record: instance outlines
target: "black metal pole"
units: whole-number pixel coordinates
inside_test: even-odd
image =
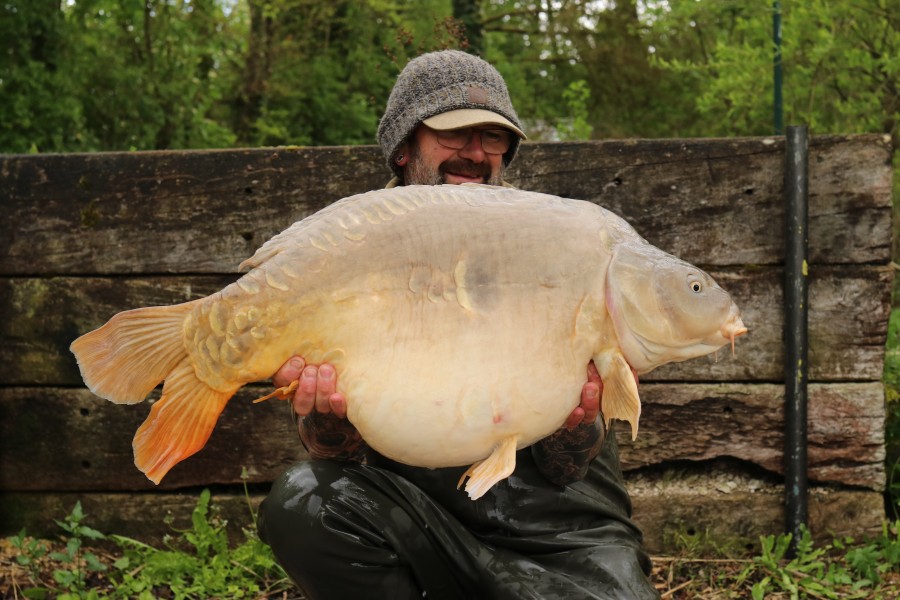
[[[793,535],[790,551],[794,556],[802,525],[806,525],[808,520],[807,433],[807,399],[808,365],[807,331],[808,295],[808,132],[806,126],[788,126],[786,136],[785,159],[786,241],[785,270],[785,486],[785,532]]]

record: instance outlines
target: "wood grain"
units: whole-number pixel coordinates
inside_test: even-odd
[[[0,224],[0,275],[41,275],[117,273],[235,273],[237,265],[272,235],[339,198],[383,186],[388,178],[380,152],[374,146],[356,147],[16,156],[0,156],[0,196],[6,218]],[[739,138],[724,140],[649,140],[524,144],[509,179],[524,189],[598,202],[628,219],[650,242],[697,265],[782,264],[783,246],[783,141],[779,138]],[[888,263],[890,256],[890,144],[881,135],[813,137],[810,144],[810,258],[814,264]]]
[[[69,345],[78,336],[100,326],[117,312],[142,306],[165,305],[192,300],[209,294],[232,282],[234,275],[210,276],[4,278],[0,278],[0,313],[7,316],[0,321],[0,385],[82,385]],[[891,270],[878,266],[814,267],[810,275],[810,380],[815,381],[853,381],[876,380],[881,377],[890,305]],[[737,341],[734,357],[727,349],[714,356],[664,366],[644,376],[646,381],[777,381],[783,380],[782,307],[782,271],[776,267],[711,271],[721,285],[733,295],[751,332]]]
[[[240,484],[243,470],[252,484],[270,482],[292,463],[305,457],[284,402],[272,401],[257,405],[250,402],[270,389],[255,386],[243,389],[228,405],[205,449],[176,466],[157,488],[133,466],[131,439],[159,393],[141,405],[116,405],[95,397],[85,389],[45,388],[0,388],[0,490],[137,490],[176,489],[198,485]],[[632,443],[625,429],[618,429],[623,469],[630,470],[677,461],[703,461],[725,457],[736,458],[777,475],[783,472],[783,388],[774,384],[642,384],[643,409],[639,437]],[[884,490],[883,392],[879,383],[817,384],[810,387],[809,476],[815,481]]]

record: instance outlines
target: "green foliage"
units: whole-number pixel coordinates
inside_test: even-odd
[[[864,6],[852,1],[812,0],[808,2],[783,2],[782,20],[785,123],[807,123],[814,133],[883,132],[897,134],[900,117],[900,97],[895,83],[900,77],[900,14],[895,0],[876,0]],[[743,2],[700,3],[687,0],[677,0],[655,8],[651,30],[662,39],[676,42],[660,44],[653,63],[691,82],[698,121],[690,135],[740,135],[772,133],[772,114],[774,46],[772,40],[772,2],[766,0]],[[671,32],[677,28],[690,33],[679,37]]]
[[[17,550],[16,559],[17,564],[27,569],[32,581],[39,581],[41,574],[41,567],[42,561],[50,552],[48,542],[28,537],[25,527],[15,537],[11,538],[11,545]],[[32,597],[44,593],[40,588],[30,588],[24,591],[32,595],[25,597]]]
[[[109,597],[136,598],[152,598],[154,591],[163,588],[175,598],[196,598],[219,597],[237,598],[258,597],[263,593],[270,593],[275,586],[286,589],[291,586],[267,545],[263,544],[253,532],[245,532],[245,541],[234,549],[230,548],[224,521],[211,514],[209,491],[204,489],[192,514],[192,528],[181,533],[180,541],[170,540],[167,548],[159,549],[123,536],[111,536],[125,552],[114,564],[116,571],[108,576],[116,592]]]
[[[864,599],[889,597],[881,583],[885,574],[895,572],[900,566],[900,521],[892,523],[885,522],[880,536],[860,544],[848,537],[834,540],[831,544],[816,547],[808,530],[804,528],[796,545],[795,557],[787,557],[792,538],[791,534],[776,536],[761,537],[761,553],[738,577],[739,584],[750,583],[751,598],[760,600],[776,593],[791,598],[855,598]]]
[[[217,516],[208,489],[201,493],[191,518],[191,527],[172,536],[159,548],[119,535],[105,536],[85,525],[80,503],[58,524],[63,532],[62,541],[56,544],[28,538],[24,530],[8,541],[18,552],[16,563],[27,569],[36,585],[24,589],[14,584],[15,593],[24,598],[100,599],[131,598],[146,600],[161,597],[181,599],[294,597],[296,591],[273,557],[271,550],[251,531],[244,531],[244,540],[236,545],[229,543],[223,520]],[[693,534],[684,537],[686,553],[668,568],[668,583],[690,596],[694,589],[703,597],[732,598],[796,598],[887,599],[897,597],[900,566],[900,521],[884,522],[880,535],[858,542],[849,537],[838,538],[827,544],[816,547],[808,531],[803,530],[794,557],[788,557],[791,535],[761,537],[760,554],[751,559],[738,558],[739,553]],[[120,551],[114,556],[109,554],[96,555],[86,548],[89,542],[114,542]],[[677,562],[678,576],[687,580],[682,585],[672,580]],[[727,559],[704,559],[711,554]]]
[[[51,560],[56,566],[52,571],[52,586],[33,586],[22,591],[25,598],[47,598],[53,592],[53,597],[64,600],[79,598],[99,598],[88,579],[89,574],[105,572],[108,568],[95,553],[85,548],[85,540],[90,542],[106,539],[102,533],[82,523],[85,518],[80,502],[76,502],[72,511],[61,521],[54,521],[64,533],[64,548],[51,552],[49,542],[28,538],[24,529],[11,540],[12,546],[18,550],[16,560],[18,564],[27,568],[33,581],[39,581],[46,561]]]
[[[569,110],[569,117],[558,123],[557,127],[561,140],[583,140],[590,139],[593,128],[589,122],[588,102],[590,98],[590,91],[587,84],[583,79],[571,83],[563,93],[563,98]]]
[[[63,549],[50,552],[48,542],[28,538],[24,530],[10,542],[19,550],[16,562],[29,569],[33,581],[43,581],[43,585],[21,590],[26,598],[127,598],[150,599],[162,596],[180,599],[231,598],[256,598],[289,590],[292,586],[267,545],[261,542],[254,531],[244,531],[244,542],[234,547],[229,543],[224,521],[215,515],[215,507],[210,505],[210,492],[204,489],[192,514],[191,528],[167,539],[164,548],[157,548],[133,539],[118,535],[106,536],[83,524],[85,517],[79,502],[63,521],[56,521],[63,532]],[[103,562],[95,553],[86,549],[85,541],[110,540],[119,547],[121,554],[115,560]],[[41,576],[49,559],[54,566],[51,580]]]
[[[900,309],[893,309],[890,316],[885,356],[885,362],[883,378],[886,392],[886,410],[887,414],[885,434],[886,452],[886,468],[888,476],[887,487],[888,507],[893,513],[893,518],[900,518]]]
[[[100,572],[108,569],[93,552],[87,551],[83,548],[85,540],[98,540],[105,539],[105,535],[94,529],[82,524],[85,517],[80,502],[76,502],[72,512],[61,521],[56,521],[57,525],[66,533],[67,540],[64,552],[51,552],[49,557],[60,563],[64,567],[54,570],[53,577],[59,587],[66,592],[62,594],[57,598],[80,598],[87,590],[86,574],[90,572]]]
[[[373,143],[379,118],[395,76],[410,57],[439,48],[477,49],[505,75],[519,113],[540,140],[542,129],[563,122],[562,138],[648,137],[771,134],[772,125],[772,3],[768,0],[705,2],[685,0],[600,3],[581,0],[524,5],[516,0],[471,1],[337,0],[9,0],[0,7],[0,36],[6,47],[0,63],[0,152],[29,152],[225,147],[239,145],[323,145]],[[783,22],[786,122],[807,122],[815,133],[877,131],[896,134],[900,111],[896,81],[900,80],[900,13],[895,0],[815,0],[783,4]]]

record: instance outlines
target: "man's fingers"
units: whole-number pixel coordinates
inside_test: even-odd
[[[317,411],[326,414],[331,412],[331,408],[329,400],[336,390],[336,380],[334,368],[328,364],[319,365],[317,376],[315,395],[315,403]]]
[[[315,411],[325,414],[333,413],[340,418],[346,418],[346,400],[342,394],[336,393],[337,383],[337,376],[334,368],[331,364],[315,365],[305,365],[305,361],[299,357],[294,357],[281,367],[273,379],[273,383],[286,382],[280,385],[286,385],[293,381],[298,381],[298,385],[292,400],[293,409],[296,414],[304,417]]]
[[[591,382],[601,383],[601,378],[594,362],[591,360],[588,365],[587,372],[588,381]]]
[[[329,398],[329,403],[332,413],[339,418],[346,418],[347,412],[346,399],[341,393],[334,393]]]
[[[576,407],[567,419],[564,425],[569,430],[573,429],[582,423],[584,418],[584,411],[581,407]]]
[[[302,371],[299,378],[299,385],[294,395],[293,404],[294,412],[301,416],[308,416],[316,407],[316,400],[317,374],[318,370],[316,366],[312,365],[308,365]]]
[[[587,423],[593,423],[600,412],[600,402],[601,388],[599,384],[590,381],[583,386],[581,402],[580,408],[584,411],[583,421]]]
[[[305,362],[303,358],[298,356],[293,356],[283,365],[279,369],[272,377],[272,381],[275,387],[286,387],[292,382],[299,379],[302,372],[305,366]]]

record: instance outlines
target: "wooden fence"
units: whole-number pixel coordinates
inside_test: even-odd
[[[234,524],[249,521],[241,484],[246,481],[256,502],[283,468],[304,456],[284,403],[249,404],[263,387],[245,389],[229,404],[205,450],[175,468],[157,489],[132,466],[131,439],[150,405],[116,406],[94,396],[83,387],[68,345],[122,309],[192,300],[208,294],[236,279],[237,265],[273,234],[343,196],[384,186],[387,171],[377,148],[371,146],[179,152],[106,153],[85,155],[0,156],[0,312],[0,528],[4,535],[22,528],[43,534],[80,499],[94,527],[149,539],[161,535],[168,512],[183,524],[202,487],[209,487]],[[620,433],[621,457],[638,521],[651,551],[664,551],[681,535],[710,535],[719,543],[755,545],[757,535],[782,531],[783,361],[783,138],[648,140],[524,145],[508,179],[518,187],[597,202],[628,219],[650,242],[708,270],[736,298],[751,332],[737,342],[737,353],[659,368],[642,380],[643,417],[637,442]],[[889,139],[870,135],[810,139],[810,413],[809,436],[810,515],[813,531],[858,534],[878,528],[884,515],[884,393],[880,382],[889,310],[891,222]]]

